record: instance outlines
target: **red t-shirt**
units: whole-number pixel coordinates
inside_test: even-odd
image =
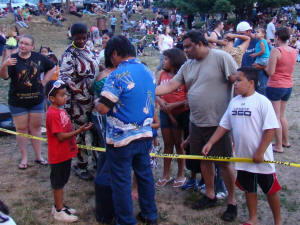
[[[187,90],[185,85],[182,85],[175,91],[171,93],[160,96],[160,97],[168,103],[171,103],[185,101],[187,97]],[[159,78],[158,82],[159,84],[163,84],[169,82],[173,77],[174,76],[168,75],[168,72],[164,71],[162,71]],[[183,112],[189,109],[188,107],[178,107],[173,110],[172,109],[172,114],[178,114]]]
[[[46,119],[46,123],[48,143],[48,160],[50,164],[55,164],[66,161],[76,156],[78,151],[76,143],[76,137],[73,137],[67,140],[60,142],[55,134],[60,133],[66,133],[71,132],[74,130],[72,126],[71,121],[68,115],[65,110],[61,109],[53,108],[55,107],[50,106],[47,113]]]

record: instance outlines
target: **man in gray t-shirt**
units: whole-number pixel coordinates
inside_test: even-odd
[[[221,50],[213,49],[209,49],[207,41],[202,33],[195,31],[190,31],[183,37],[183,41],[184,50],[189,59],[181,68],[172,80],[156,88],[156,95],[163,95],[174,91],[184,83],[188,89],[187,97],[190,110],[190,134],[189,138],[191,153],[200,155],[202,148],[213,134],[227,108],[231,95],[232,83],[234,80],[236,71],[238,66],[233,58],[227,53]],[[201,161],[201,169],[206,187],[206,195],[191,207],[195,209],[201,209],[216,206],[216,198],[214,190],[214,163],[210,161]],[[237,215],[237,210],[236,201],[234,195],[234,182],[235,180],[234,171],[230,163],[218,163],[224,173],[222,173],[228,192],[228,206],[221,218],[226,221],[233,221]],[[228,157],[232,156],[231,138],[228,135],[219,141],[216,148],[211,153],[212,156],[223,156]]]

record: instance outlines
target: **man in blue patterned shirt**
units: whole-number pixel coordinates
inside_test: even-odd
[[[107,158],[110,167],[112,184],[112,197],[115,209],[116,225],[132,225],[136,224],[136,220],[133,215],[133,208],[131,194],[131,166],[135,173],[137,180],[141,212],[139,213],[138,218],[148,225],[157,224],[157,210],[154,197],[155,193],[153,175],[150,166],[150,158],[149,153],[152,143],[152,131],[151,124],[153,120],[154,112],[155,90],[155,79],[151,71],[143,64],[139,60],[135,58],[136,54],[134,46],[123,36],[115,36],[107,43],[105,55],[110,58],[117,69],[108,76],[101,93],[101,97],[96,105],[96,109],[102,114],[107,114],[106,142],[107,146],[106,150]]]

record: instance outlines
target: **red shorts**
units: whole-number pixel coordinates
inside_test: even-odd
[[[256,193],[257,191],[257,184],[259,185],[265,194],[273,194],[281,190],[281,187],[277,179],[276,174],[277,173],[269,174],[265,174],[253,173],[246,171],[238,170],[237,175],[236,182],[235,182],[238,188],[247,193]]]

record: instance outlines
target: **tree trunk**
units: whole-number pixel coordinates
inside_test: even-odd
[[[66,13],[69,13],[70,1],[71,0],[66,0]]]

